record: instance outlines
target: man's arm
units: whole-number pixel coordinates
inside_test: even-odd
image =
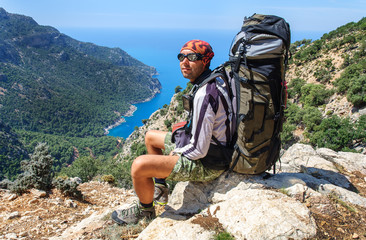
[[[189,144],[181,148],[175,149],[174,152],[180,153],[190,159],[195,160],[205,157],[208,151],[211,141],[214,123],[215,123],[216,114],[218,106],[218,99],[215,82],[207,84],[201,88],[197,92],[195,96],[194,103],[194,109],[192,121],[192,137]]]

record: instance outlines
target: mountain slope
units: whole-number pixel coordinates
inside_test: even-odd
[[[14,128],[54,134],[65,134],[71,136],[103,136],[103,128],[117,120],[121,115],[128,110],[131,103],[144,101],[158,92],[161,86],[158,80],[152,77],[156,72],[154,68],[146,66],[118,48],[111,49],[77,41],[63,34],[51,27],[38,25],[32,18],[8,13],[0,7],[0,113],[2,120]]]
[[[17,134],[13,132],[9,126],[3,123],[0,118],[0,181],[6,176],[10,178],[10,177],[14,176],[20,172],[20,161],[28,158],[28,154],[23,145],[19,140]]]
[[[310,142],[313,146],[330,148],[336,150],[365,152],[366,142],[366,47],[366,17],[359,21],[349,23],[323,35],[320,39],[314,41],[306,40],[296,42],[291,45],[292,57],[287,74],[289,96],[290,100],[287,109],[287,121],[284,127],[283,139],[288,147],[296,141]]]

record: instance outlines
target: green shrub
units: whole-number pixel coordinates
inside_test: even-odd
[[[110,159],[103,164],[104,167],[101,169],[100,174],[103,174],[109,176],[114,179],[114,184],[119,187],[129,189],[133,187],[132,183],[131,174],[131,167],[133,160],[131,159]]]
[[[172,125],[171,121],[167,119],[163,121],[165,122],[164,123],[167,128],[170,128]]]
[[[352,80],[352,83],[348,91],[347,92],[347,100],[349,101],[356,106],[361,107],[365,105],[366,105],[366,74],[364,74],[359,77]]]
[[[100,158],[86,157],[82,156],[84,157],[80,157],[74,161],[71,165],[62,169],[60,173],[69,177],[77,177],[81,178],[83,182],[86,182],[92,180],[98,173],[99,169],[102,165],[101,159]]]
[[[287,123],[297,125],[301,123],[302,119],[302,109],[298,106],[289,102],[286,109],[285,110],[285,115]]]
[[[285,122],[283,126],[283,129],[280,135],[282,144],[285,146],[290,145],[294,142],[295,142],[294,136],[293,135],[293,131],[296,130],[296,126],[293,124],[292,124]]]
[[[295,78],[291,80],[291,81],[288,85],[288,92],[289,98],[295,98],[296,96],[300,97],[301,95],[301,89],[306,83],[307,82],[303,79],[299,78]]]
[[[81,199],[83,196],[81,191],[76,188],[79,186],[79,183],[68,178],[64,176],[62,176],[55,178],[53,181],[53,186],[60,190],[62,194],[79,199]]]
[[[351,65],[346,68],[339,78],[335,80],[334,84],[337,88],[338,93],[344,93],[353,85],[355,80],[356,80],[361,76],[366,74],[366,59],[364,59],[356,63]]]
[[[310,143],[315,146],[329,148],[338,151],[342,150],[344,151],[348,151],[351,145],[353,140],[356,136],[356,130],[351,122],[349,118],[343,119],[335,115],[331,117],[323,120],[320,125],[314,127],[314,132],[309,135]]]
[[[31,156],[30,161],[21,161],[21,168],[23,172],[18,177],[15,181],[12,187],[11,191],[18,193],[22,193],[31,188],[35,188],[40,190],[44,190],[46,191],[52,188],[52,181],[53,175],[51,170],[53,162],[51,155],[49,154],[48,147],[46,143],[39,143],[36,147],[34,152]]]
[[[4,180],[0,181],[0,189],[11,189],[14,183],[8,179],[2,179]]]
[[[331,75],[328,73],[330,72],[325,69],[320,69],[314,72],[316,73],[313,74],[316,79],[316,81],[323,83],[329,81],[331,79]]]
[[[181,86],[177,86],[175,89],[175,93],[177,93],[181,92],[182,88]]]
[[[161,116],[165,116],[167,114],[168,110],[164,108],[162,109],[160,109],[160,114]]]
[[[346,55],[343,55],[343,63],[341,67],[341,69],[343,69],[347,67],[351,64],[351,59],[349,55],[348,54],[344,54]]]
[[[303,104],[311,106],[318,106],[324,104],[327,98],[328,98],[333,94],[333,90],[327,90],[324,85],[316,84],[305,84],[301,89],[301,96],[300,100]]]
[[[302,112],[302,120],[305,126],[307,131],[313,131],[315,127],[319,125],[322,121],[322,114],[319,110],[318,108],[310,106],[306,106]]]
[[[146,154],[147,152],[147,151],[146,147],[144,143],[138,143],[136,142],[131,145],[131,152],[133,157],[135,157]]]
[[[315,107],[306,105],[304,108],[301,108],[295,104],[289,104],[286,110],[285,111],[286,120],[286,124],[295,125],[301,125],[301,124],[306,127],[307,131],[313,131],[315,126],[319,125],[321,123],[322,119],[322,115],[320,111]]]
[[[113,175],[109,174],[110,175],[104,175],[101,177],[101,181],[104,182],[106,182],[113,185],[115,184],[115,177]]]
[[[355,139],[356,139],[361,142],[365,142],[366,140],[366,115],[362,115],[358,120],[355,125],[356,130],[355,133]]]
[[[352,44],[356,43],[356,39],[355,36],[351,35],[348,35],[344,37],[341,43],[341,45],[348,44]]]
[[[222,233],[218,233],[215,237],[214,239],[217,240],[233,240],[235,239],[230,233],[226,232],[220,232]]]

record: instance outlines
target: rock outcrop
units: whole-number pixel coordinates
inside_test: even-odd
[[[307,239],[315,237],[318,229],[308,207],[311,202],[318,202],[316,207],[320,211],[327,212],[328,205],[327,201],[319,201],[331,194],[342,201],[362,208],[366,208],[366,198],[357,193],[357,189],[351,183],[345,173],[350,173],[358,171],[364,176],[366,175],[366,156],[361,154],[337,152],[327,149],[314,150],[311,146],[302,144],[295,144],[281,157],[281,163],[277,167],[282,169],[275,175],[246,176],[234,173],[223,175],[211,182],[205,183],[182,182],[177,184],[170,198],[165,212],[155,220],[139,235],[138,239],[212,239],[219,229],[226,231],[237,239]]]

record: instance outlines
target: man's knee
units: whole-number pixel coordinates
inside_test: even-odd
[[[164,178],[168,176],[171,172],[179,158],[179,156],[169,156],[147,155],[141,155],[134,160],[131,167],[131,174],[132,178],[138,178],[153,177]]]
[[[152,141],[153,141],[155,133],[155,130],[149,130],[145,135],[145,143],[146,145],[150,143],[150,145]]]
[[[133,177],[135,177],[140,176],[144,169],[144,166],[146,166],[147,157],[146,159],[145,155],[144,155],[137,157],[133,162],[131,168],[131,176]]]
[[[164,147],[164,143],[166,132],[161,131],[157,130],[150,130],[146,133],[145,138],[145,144],[146,146],[150,146],[156,148],[162,148]]]

